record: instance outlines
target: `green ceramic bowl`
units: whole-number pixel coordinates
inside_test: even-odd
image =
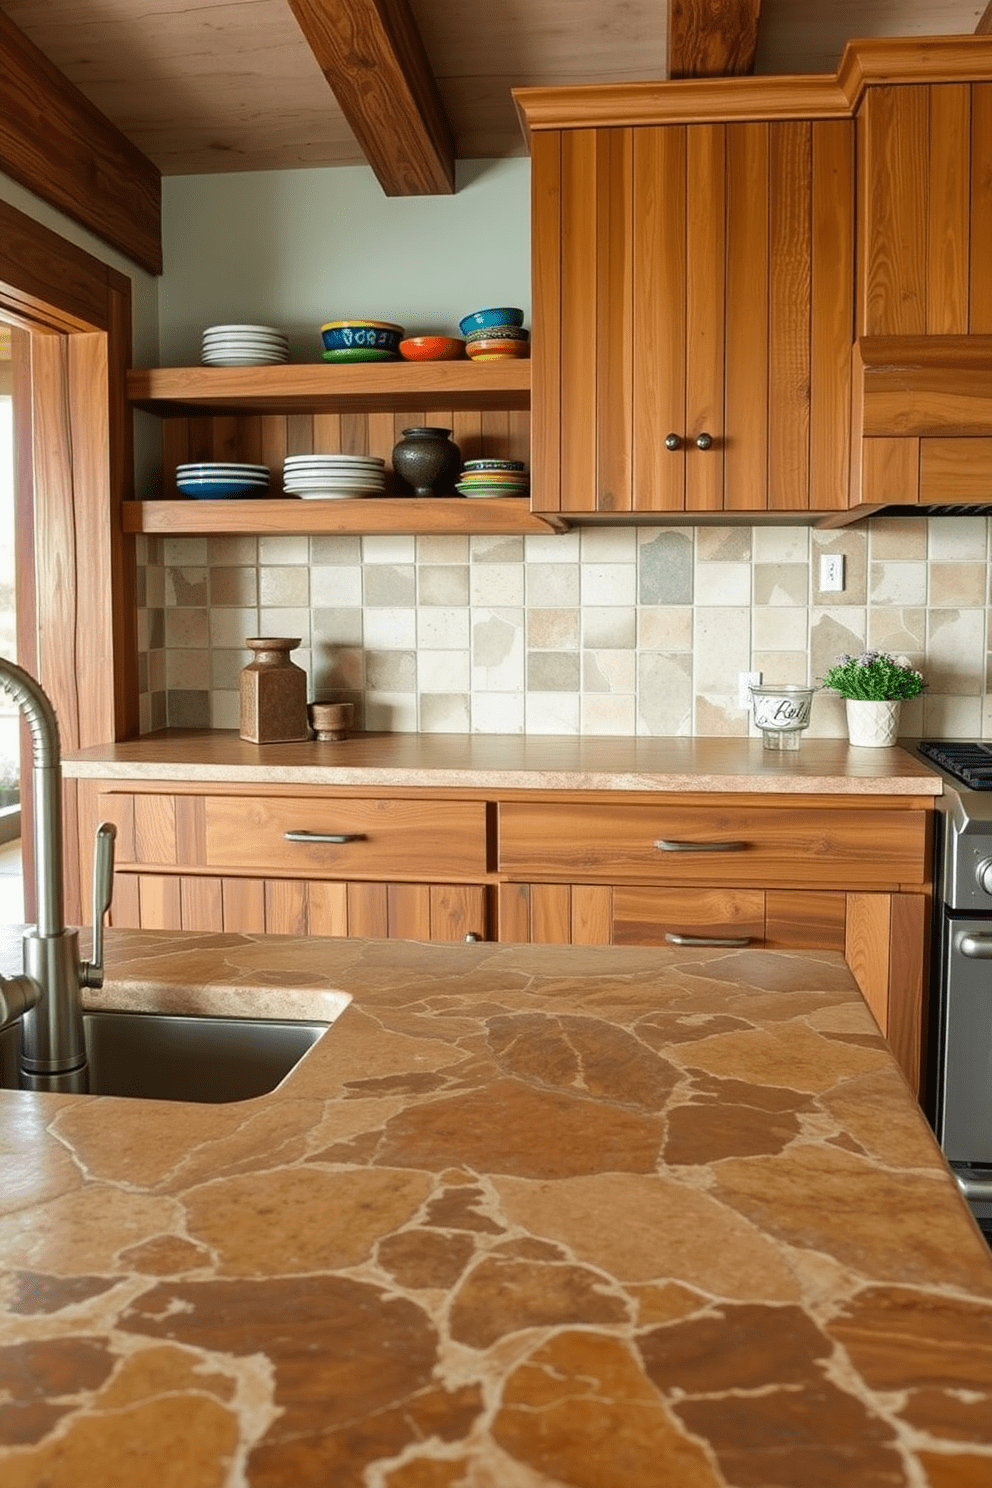
[[[326,350],[321,354],[324,362],[341,363],[396,361],[401,359],[398,354],[387,350],[365,347],[334,350]]]

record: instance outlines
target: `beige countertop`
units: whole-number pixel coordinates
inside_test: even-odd
[[[226,731],[167,730],[69,755],[62,766],[67,777],[313,785],[488,790],[513,789],[672,792],[732,792],[940,796],[942,781],[918,757],[899,747],[881,749],[853,748],[842,740],[803,739],[797,752],[778,754],[764,750],[761,740],[716,738],[635,738],[572,736],[420,734],[357,734],[342,742],[253,745]]]
[[[211,1107],[0,1091],[0,1474],[5,1488],[237,1488],[814,1488],[982,1488],[992,1481],[992,1260],[844,963],[838,953],[531,947],[111,931],[104,1003],[206,1011],[257,1004],[269,1016],[313,1013],[328,989],[353,1000],[278,1091],[243,1104]]]

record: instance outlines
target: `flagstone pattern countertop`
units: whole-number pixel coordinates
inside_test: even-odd
[[[228,731],[166,730],[128,741],[91,748],[66,757],[63,771],[69,777],[278,784],[488,790],[682,791],[939,796],[942,780],[917,757],[903,748],[851,749],[845,740],[802,740],[799,751],[782,755],[764,750],[761,740],[718,738],[633,738],[514,735],[358,734],[339,742],[257,746]]]
[[[109,980],[95,1004],[205,1011],[258,1006],[270,1016],[319,1014],[321,989],[344,991],[354,1000],[277,1092],[243,1104],[212,1107],[1,1091],[0,1474],[5,1488],[117,1488],[152,1481],[160,1488],[319,1488],[659,1488],[979,1487],[992,1481],[992,1260],[844,963],[835,953],[451,945],[118,931],[108,937]]]

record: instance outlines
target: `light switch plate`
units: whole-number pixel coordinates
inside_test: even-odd
[[[821,592],[842,592],[845,587],[845,560],[843,554],[821,554],[820,559],[819,587]]]

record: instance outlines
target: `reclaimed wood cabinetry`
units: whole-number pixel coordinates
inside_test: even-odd
[[[827,117],[836,100],[810,83],[807,118],[777,118],[775,80],[756,87],[742,101],[738,87],[724,119],[678,123],[678,114],[693,114],[691,88],[651,97],[651,114],[635,88],[628,91],[624,127],[568,127],[569,92],[564,90],[562,127],[548,129],[546,113],[532,143],[534,256],[533,503],[535,509],[574,513],[820,511],[847,506],[850,351],[853,327],[854,133],[852,120]],[[517,95],[526,118],[528,89]]]
[[[851,503],[869,508],[889,504],[969,508],[992,503],[992,38],[971,38],[958,55],[920,57],[909,43],[886,81],[869,80],[858,108],[857,344],[854,351]]]
[[[929,902],[931,817],[924,798],[566,792],[505,792],[183,784],[144,780],[79,780],[81,840],[89,842],[98,819],[118,826],[116,880],[110,921],[116,927],[443,940],[486,939],[522,943],[593,945],[748,945],[759,948],[842,952],[914,1088],[919,1084]]]

